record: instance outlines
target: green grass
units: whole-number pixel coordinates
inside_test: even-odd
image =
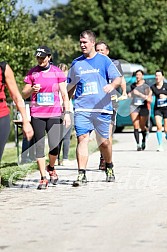
[[[0,180],[1,178],[0,184],[0,188],[4,187],[8,187],[11,179],[12,179],[13,184],[14,183],[18,180],[25,177],[28,173],[31,173],[38,169],[37,165],[36,163],[24,164],[17,164],[17,149],[16,147],[14,148],[5,148],[1,162],[0,167]],[[72,138],[70,143],[69,158],[71,160],[72,160],[76,158],[76,143],[77,143],[75,135],[73,133]],[[96,141],[95,140],[91,140],[89,144],[89,153],[92,153],[96,151],[97,149]],[[46,153],[48,152],[48,148],[46,146]],[[20,148],[20,152],[21,154],[21,150]]]

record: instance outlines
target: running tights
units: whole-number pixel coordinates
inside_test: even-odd
[[[8,114],[7,116],[1,117],[0,120],[0,162],[2,157],[4,149],[4,148],[9,136],[10,130],[10,117]]]

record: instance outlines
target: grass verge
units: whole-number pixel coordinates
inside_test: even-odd
[[[28,174],[32,173],[38,169],[36,162],[25,164],[17,164],[17,149],[15,148],[5,148],[0,166],[0,186],[1,190],[4,187],[9,187],[11,182],[14,183],[18,180],[23,178]],[[73,135],[71,139],[70,145],[69,156],[69,160],[74,160],[76,157],[76,143],[77,145],[76,137]],[[89,154],[93,153],[93,152],[97,151],[97,145],[95,140],[94,139],[90,141],[89,146]],[[48,150],[46,146],[46,154]]]

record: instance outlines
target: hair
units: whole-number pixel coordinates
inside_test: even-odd
[[[61,70],[65,72],[66,71],[68,71],[68,66],[66,64],[62,63],[58,64],[58,66]]]
[[[163,70],[159,69],[157,69],[155,73],[160,72],[161,72],[162,76],[164,76],[164,74]]]
[[[85,38],[85,34],[86,35],[90,38],[91,41],[95,42],[96,40],[96,36],[94,32],[90,30],[86,30],[84,31],[80,34],[80,38]]]
[[[139,69],[134,73],[137,74],[139,72],[143,73],[141,74],[144,75],[144,74],[143,70]]]
[[[99,45],[104,44],[105,45],[107,50],[110,51],[110,49],[108,45],[108,43],[107,45],[104,41],[100,41],[96,43],[95,46],[95,50],[98,44]]]

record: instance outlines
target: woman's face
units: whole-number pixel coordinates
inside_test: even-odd
[[[44,67],[48,66],[51,56],[41,57],[37,56],[36,58],[39,66]]]

